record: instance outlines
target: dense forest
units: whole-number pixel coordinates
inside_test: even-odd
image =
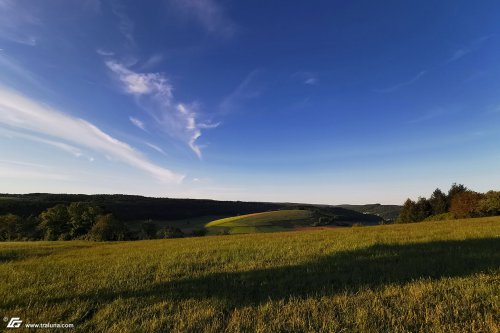
[[[176,220],[209,215],[224,215],[231,216],[283,208],[285,204],[253,202],[229,201],[159,198],[128,195],[99,195],[34,193],[21,195],[11,194],[0,194],[0,215],[9,213],[22,216],[37,215],[49,208],[59,204],[68,205],[74,202],[83,202],[100,207],[106,212],[112,214],[116,218],[122,221],[129,221],[150,219],[159,220]]]
[[[393,222],[399,217],[401,210],[401,206],[397,205],[384,205],[377,203],[376,204],[354,205],[346,204],[337,206],[348,209],[367,214],[371,214],[379,216],[387,222]]]
[[[500,191],[490,191],[486,193],[481,193],[473,191],[461,184],[454,183],[446,194],[438,188],[433,192],[429,198],[419,197],[417,201],[407,199],[402,207],[400,215],[396,222],[402,223],[417,222],[428,220],[446,220],[462,218],[489,216],[500,215]]]
[[[8,194],[0,195],[0,240],[8,241],[17,240],[61,240],[82,239],[100,241],[149,239],[158,238],[168,238],[205,235],[206,231],[202,225],[195,228],[181,229],[187,219],[211,216],[232,216],[284,209],[305,209],[313,211],[317,217],[317,225],[335,224],[340,225],[356,223],[367,224],[376,224],[384,221],[381,217],[371,214],[362,213],[340,207],[286,203],[270,203],[183,199],[158,198],[124,195],[100,195],[54,194],[34,193],[36,194],[16,195]]]

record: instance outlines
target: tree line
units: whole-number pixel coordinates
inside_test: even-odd
[[[438,188],[433,192],[429,198],[420,197],[415,201],[407,199],[402,207],[401,212],[396,222],[401,223],[418,222],[426,220],[441,220],[476,217],[500,215],[500,191],[491,191],[484,193],[480,193],[469,189],[462,184],[453,183],[446,194]]]
[[[271,210],[282,209],[288,205],[275,203],[230,201],[221,201],[202,199],[181,199],[146,197],[134,195],[113,194],[109,195],[98,194],[94,195],[74,194],[31,193],[33,194],[0,194],[0,215],[11,213],[21,216],[38,215],[44,211],[59,204],[68,205],[74,202],[86,202],[99,207],[111,214],[117,219],[125,222],[151,219],[165,221],[187,219],[210,215],[231,216],[247,214]]]
[[[180,229],[171,227],[160,228],[150,220],[143,221],[139,230],[131,230],[121,221],[117,219],[110,213],[106,213],[101,207],[85,202],[74,202],[68,205],[58,204],[41,212],[38,216],[32,215],[25,217],[9,213],[0,216],[0,241],[31,240],[74,240],[111,241],[182,237],[186,236]],[[195,230],[188,236],[201,236],[205,235],[205,230]]]

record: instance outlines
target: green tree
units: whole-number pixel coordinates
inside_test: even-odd
[[[408,198],[405,202],[402,208],[399,216],[396,222],[399,223],[404,223],[413,222],[417,221],[417,214],[416,203],[412,200]]]
[[[84,202],[73,202],[68,206],[68,211],[70,222],[71,227],[70,234],[72,238],[77,238],[84,235],[88,233],[94,224],[96,220],[97,216],[101,214],[101,209],[88,203]]]
[[[422,221],[426,218],[432,215],[432,209],[431,205],[427,199],[423,197],[419,197],[415,205],[415,221]]]
[[[459,184],[453,183],[448,192],[447,198],[448,204],[448,206],[449,208],[454,197],[460,194],[468,191],[467,186],[466,188],[463,184]]]
[[[59,204],[41,213],[39,217],[40,221],[39,228],[43,235],[43,238],[46,240],[69,239],[71,226],[67,206]]]
[[[155,223],[150,220],[146,221],[144,221],[141,225],[142,232],[143,236],[143,238],[148,239],[153,239],[157,238],[158,228],[158,227]]]
[[[37,240],[41,239],[41,234],[38,228],[39,223],[39,219],[38,217],[34,215],[30,215],[29,217],[23,218],[21,232],[23,241],[24,240]]]
[[[0,240],[4,241],[8,241],[19,240],[22,238],[22,222],[20,217],[16,215],[12,214],[8,214],[0,216]]]
[[[479,208],[480,212],[484,215],[494,216],[495,215],[500,215],[500,191],[490,191],[485,194],[484,195],[479,204]]]
[[[88,240],[101,241],[118,241],[125,240],[129,238],[129,232],[126,227],[122,222],[115,219],[112,214],[98,215],[95,223],[87,235]]]
[[[160,238],[181,238],[185,236],[183,232],[178,228],[167,226],[160,230],[159,233],[158,232]]]
[[[431,206],[433,215],[437,215],[442,214],[448,212],[448,204],[447,195],[438,188],[432,193],[432,194],[430,198],[429,197],[429,202]]]

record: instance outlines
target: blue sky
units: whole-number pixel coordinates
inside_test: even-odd
[[[446,189],[455,181],[477,190],[499,189],[500,177],[499,125],[500,117],[500,4],[496,1],[312,1],[272,1],[171,0],[157,1],[54,0],[36,1],[0,0],[0,192],[125,193],[154,196],[324,203],[400,203],[407,197],[428,196],[436,186]]]

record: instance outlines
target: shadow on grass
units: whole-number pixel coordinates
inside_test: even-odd
[[[500,268],[500,238],[487,238],[456,241],[446,241],[398,245],[381,244],[358,250],[337,253],[300,265],[239,272],[212,274],[195,278],[188,278],[169,282],[153,284],[138,290],[118,292],[104,291],[88,295],[76,295],[71,299],[54,299],[50,301],[65,301],[78,300],[93,301],[97,304],[107,303],[119,298],[137,298],[144,301],[199,299],[216,299],[231,308],[293,297],[333,295],[340,292],[354,292],[364,287],[376,287],[388,284],[402,284],[421,278],[439,279],[445,277],[459,277],[481,272],[497,272]]]
[[[10,249],[0,249],[0,263],[12,263],[18,261],[35,258],[39,258],[54,255],[61,253],[66,253],[70,250],[75,250],[89,247],[90,245],[68,245],[64,246],[57,246],[35,247],[16,248]]]
[[[354,292],[364,287],[374,287],[390,284],[404,284],[413,280],[424,278],[437,279],[445,277],[459,277],[481,272],[500,270],[500,238],[422,243],[401,245],[375,245],[361,250],[342,252],[320,258],[302,265],[229,273],[221,273],[190,279],[186,279],[154,286],[151,290],[147,289],[137,292],[134,296],[150,297],[158,293],[172,299],[196,299],[217,298],[225,301],[233,306],[239,306],[264,302],[270,299],[285,299],[292,296],[297,297],[313,295],[317,296],[330,295],[346,291]]]

